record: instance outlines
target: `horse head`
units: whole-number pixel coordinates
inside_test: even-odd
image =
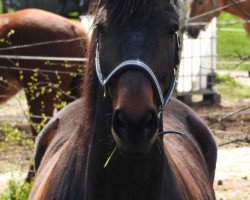
[[[189,19],[187,20],[188,24],[187,29],[188,34],[193,38],[197,38],[199,34],[200,30],[205,30],[205,29],[207,25],[213,18],[218,16],[220,14],[220,10],[216,8],[221,8],[219,7],[223,6],[223,1],[213,0],[192,0],[190,4],[190,8]]]
[[[177,10],[172,8],[175,6],[169,1],[159,0],[153,2],[154,6],[150,10],[147,4],[153,1],[147,1],[139,6],[130,9],[129,16],[122,13],[113,12],[107,13],[104,20],[100,17],[96,19],[96,25],[98,34],[96,41],[96,56],[95,61],[97,74],[102,87],[112,109],[112,135],[122,153],[126,155],[134,156],[143,155],[149,152],[157,136],[158,131],[160,127],[160,113],[164,105],[169,99],[173,91],[175,80],[175,68],[178,63],[178,40],[176,32],[179,26]],[[106,5],[112,10],[112,3]]]

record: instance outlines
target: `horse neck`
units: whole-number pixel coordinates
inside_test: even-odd
[[[168,198],[169,199],[176,199],[176,194],[178,194],[171,171],[162,147],[160,153],[158,144],[156,143],[149,154],[142,158],[127,158],[121,155],[118,150],[114,153],[106,167],[104,167],[106,161],[115,147],[115,143],[112,141],[111,128],[111,111],[106,103],[103,99],[103,93],[99,92],[96,105],[92,137],[90,140],[90,148],[88,158],[86,177],[86,196],[85,200],[111,200],[115,199],[124,200],[160,200]]]
[[[237,5],[230,6],[227,8],[223,10],[227,12],[229,13],[237,16],[241,18],[242,19],[250,19],[250,7],[248,3],[244,3],[244,2],[242,3],[237,6]],[[224,4],[224,5],[231,4],[240,0],[226,0]]]

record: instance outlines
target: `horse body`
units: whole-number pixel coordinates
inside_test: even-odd
[[[175,130],[184,133],[184,135],[169,135],[159,136],[158,132],[162,130],[163,126],[160,110],[171,94],[175,72],[174,67],[178,62],[178,48],[176,34],[178,23],[175,2],[162,0],[104,1],[92,1],[92,6],[96,18],[95,23],[97,27],[94,31],[92,41],[89,49],[88,66],[84,75],[83,93],[82,98],[72,103],[61,111],[50,121],[39,135],[36,142],[35,164],[36,174],[30,197],[30,199],[56,199],[111,200],[115,199],[128,200],[202,199],[215,199],[214,192],[212,187],[216,160],[216,144],[210,131],[193,111],[173,98],[166,106],[163,115],[166,130]],[[163,94],[166,100],[161,99]]]
[[[186,134],[182,136],[176,135],[165,135],[163,138],[163,146],[154,145],[150,154],[140,158],[125,157],[116,152],[106,167],[104,167],[106,161],[112,151],[113,146],[110,142],[109,134],[110,125],[107,125],[103,120],[106,116],[108,109],[101,115],[96,118],[94,123],[101,125],[95,132],[92,139],[94,143],[90,151],[89,160],[85,157],[83,153],[89,147],[84,146],[82,141],[85,137],[82,133],[81,125],[83,116],[82,110],[78,108],[82,106],[82,98],[72,103],[61,111],[51,120],[43,131],[38,135],[36,146],[36,155],[35,159],[37,172],[35,181],[30,195],[30,199],[90,199],[98,200],[105,199],[118,199],[125,200],[129,199],[138,200],[143,199],[150,200],[179,199],[183,198],[180,193],[176,182],[180,183],[179,187],[185,190],[187,187],[194,192],[195,196],[187,196],[183,199],[214,199],[214,193],[208,186],[212,184],[214,176],[215,157],[210,157],[215,155],[216,147],[211,132],[202,122],[192,110],[177,100],[172,98],[164,113],[164,128],[167,130],[178,130]],[[183,180],[177,180],[173,177],[184,177]],[[89,184],[84,188],[86,178]],[[86,170],[86,165],[87,159],[89,166]],[[201,146],[202,141],[206,144]],[[71,150],[69,155],[66,151]],[[201,138],[196,138],[198,134]],[[205,157],[202,155],[209,155]]]
[[[48,0],[10,0],[12,1],[7,0],[3,0],[2,2],[3,6],[3,13],[7,13],[10,7],[17,11],[18,10],[30,8],[35,8],[44,10],[52,12],[67,17],[70,13],[71,12],[78,12],[79,15],[86,11],[88,6],[88,0],[52,0],[54,1]]]
[[[0,17],[0,36],[3,40],[0,44],[0,55],[25,56],[72,57],[83,57],[86,51],[86,47],[88,40],[87,33],[81,25],[59,16],[45,11],[33,9],[29,9],[8,14],[2,14]],[[69,93],[67,96],[66,92],[76,87],[73,82],[81,77],[76,78],[79,71],[79,64],[65,67],[65,63],[37,60],[1,59],[1,64],[0,73],[1,77],[0,84],[0,103],[2,103],[16,94],[21,88],[25,88],[25,92],[27,99],[30,113],[33,115],[41,116],[43,112],[46,116],[52,116],[56,104],[60,101],[72,101]],[[42,120],[38,118],[32,118],[33,123],[38,123]],[[57,92],[61,93],[61,98],[56,99]],[[77,95],[72,93],[72,96]]]
[[[192,24],[187,26],[187,31],[190,36],[194,38],[198,38],[199,31],[205,29],[207,23],[211,22],[211,20],[219,15],[221,11],[224,11],[239,17],[243,20],[246,20],[243,24],[244,27],[249,37],[250,35],[250,25],[249,21],[250,17],[250,1],[248,0],[210,0],[207,1],[203,0],[195,0],[190,3],[190,10],[188,22]]]

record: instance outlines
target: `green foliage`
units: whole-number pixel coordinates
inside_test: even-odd
[[[4,0],[1,0],[0,3],[0,13],[4,12],[2,10],[2,1]],[[13,12],[16,11],[12,8],[9,8],[8,11],[9,12]]]
[[[221,22],[238,21],[241,19],[231,14],[225,13],[221,13],[221,14],[217,19],[217,60],[220,61],[234,62],[234,64],[217,65],[218,70],[219,69],[234,69],[236,66],[239,71],[240,70],[250,70],[250,64],[237,66],[235,62],[239,63],[242,61],[240,57],[240,56],[244,57],[248,57],[250,56],[250,52],[249,48],[250,44],[250,38],[248,37],[246,32],[242,25],[242,23],[239,23],[231,25],[222,25],[218,23]],[[236,32],[232,31],[225,31],[221,30],[224,28],[230,28],[240,30]],[[249,58],[248,61],[250,61]]]
[[[18,145],[22,145],[28,148],[29,149],[33,149],[34,147],[34,141],[26,132],[18,130],[19,129],[15,128],[6,122],[0,122],[1,132],[0,137],[0,141],[3,141],[0,143],[0,147],[8,146],[9,145],[13,146]]]
[[[15,34],[15,30],[11,29],[8,33],[7,37],[9,38],[13,35]]]
[[[221,84],[225,84],[232,87],[240,86],[240,84],[228,74],[222,75],[217,74],[216,77],[216,83]]]
[[[6,188],[2,194],[0,194],[0,199],[3,200],[26,200],[28,199],[31,188],[31,184],[29,183],[22,183],[19,181],[17,181],[13,179],[8,182],[7,190]]]
[[[35,124],[34,126],[37,132],[39,133],[46,124],[48,121],[48,117],[44,114],[42,112],[42,116],[40,117],[42,117],[42,121],[38,124]],[[31,121],[30,123],[32,123]]]

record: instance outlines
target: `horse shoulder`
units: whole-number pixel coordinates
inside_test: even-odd
[[[180,120],[180,121],[187,128],[189,133],[194,139],[201,151],[203,155],[207,165],[207,168],[209,176],[211,183],[212,183],[214,179],[215,171],[217,156],[217,146],[212,132],[202,119],[189,107],[184,104],[176,99],[172,99],[170,106],[170,107],[173,111],[173,115],[179,116]]]
[[[55,115],[47,124],[42,130],[39,134],[36,139],[35,150],[35,170],[37,171],[46,152],[51,145],[53,141],[54,144],[56,140],[60,140],[62,141],[57,141],[57,144],[70,137],[71,134],[80,124],[81,123],[79,119],[81,115],[81,109],[79,109],[81,105],[81,99],[78,99],[67,106]],[[58,136],[60,137],[55,137]]]

